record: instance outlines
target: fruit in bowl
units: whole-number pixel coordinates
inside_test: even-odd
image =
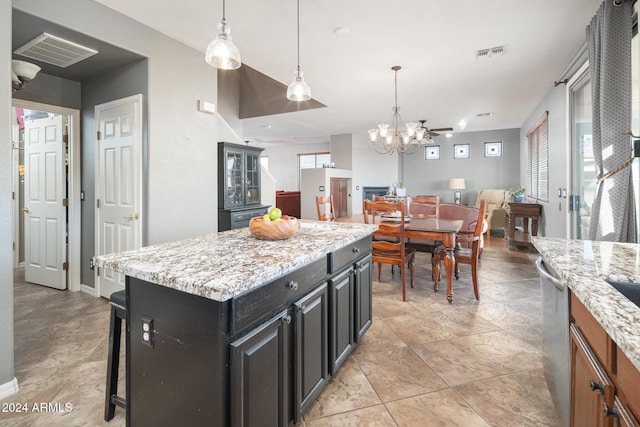
[[[281,210],[277,208],[272,208],[269,212],[261,217],[255,217],[250,220],[249,229],[252,235],[258,239],[265,240],[283,240],[292,237],[298,231],[299,225],[298,219],[294,217],[282,214]]]

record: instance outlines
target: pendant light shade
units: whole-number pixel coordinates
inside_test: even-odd
[[[302,101],[307,101],[311,99],[311,91],[309,85],[304,81],[302,69],[298,66],[295,72],[295,76],[293,82],[288,86],[287,93],[287,97],[289,100],[301,102]]]
[[[311,100],[311,91],[309,86],[304,80],[302,71],[300,65],[300,25],[299,0],[297,0],[297,47],[298,45],[297,54],[297,67],[294,73],[294,81],[288,86],[287,93],[287,99],[299,102]]]
[[[233,43],[230,34],[231,29],[227,24],[225,18],[225,1],[223,0],[223,16],[221,21],[218,25],[218,35],[209,45],[206,52],[205,59],[208,64],[219,69],[230,70],[239,68],[241,65],[241,57],[238,49]]]

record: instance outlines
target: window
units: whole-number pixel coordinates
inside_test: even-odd
[[[323,152],[319,153],[298,154],[298,188],[301,189],[301,170],[304,169],[321,168],[324,164],[329,164],[331,160],[331,156],[329,152]]]
[[[308,154],[299,154],[299,169],[314,168],[318,168],[323,167],[323,164],[328,164],[330,161],[330,153],[312,153]]]
[[[528,141],[529,181],[530,197],[542,201],[549,202],[549,180],[548,155],[549,151],[548,136],[548,112],[545,112],[541,118],[536,123],[526,134]]]

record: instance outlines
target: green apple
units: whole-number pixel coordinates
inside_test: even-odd
[[[277,208],[272,208],[269,212],[269,216],[271,220],[276,220],[281,218],[282,214],[282,213],[281,209]]]

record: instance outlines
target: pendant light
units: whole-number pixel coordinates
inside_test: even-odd
[[[304,80],[302,71],[300,65],[300,23],[299,0],[297,0],[297,56],[298,60],[296,69],[294,73],[295,76],[293,82],[288,86],[287,93],[287,99],[300,102],[303,101],[307,101],[311,99],[311,91],[309,86]]]
[[[227,24],[225,18],[225,0],[223,0],[223,15],[222,19],[218,25],[218,35],[209,45],[207,49],[205,59],[208,64],[219,69],[230,70],[239,68],[241,65],[241,58],[238,48],[234,45],[230,36],[230,28]]]

